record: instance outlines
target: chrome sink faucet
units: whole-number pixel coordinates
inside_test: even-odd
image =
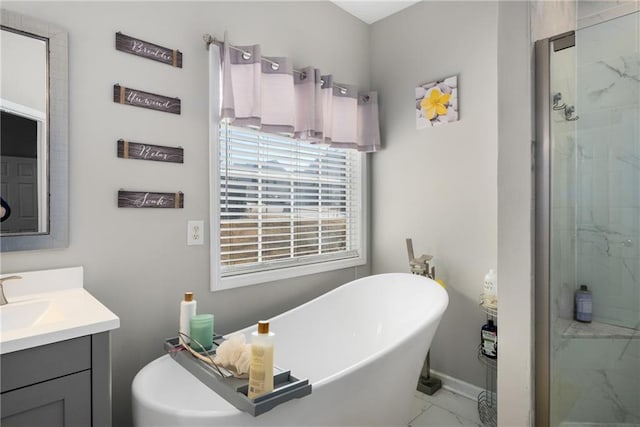
[[[21,276],[13,275],[14,276],[3,277],[5,278],[0,278],[0,305],[6,305],[8,302],[5,297],[4,292],[3,285],[5,281],[18,279],[22,279],[22,277]]]

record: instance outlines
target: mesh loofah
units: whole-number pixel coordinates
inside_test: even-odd
[[[236,376],[247,374],[249,372],[251,352],[251,348],[250,344],[246,343],[246,337],[242,334],[235,334],[230,336],[217,348],[214,362],[234,372]]]

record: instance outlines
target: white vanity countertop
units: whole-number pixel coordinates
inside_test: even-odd
[[[83,267],[74,267],[61,269],[9,274],[3,274],[2,277],[17,275],[23,278],[4,282],[4,291],[8,304],[0,306],[0,354],[3,354],[56,342],[116,329],[120,326],[120,319],[83,288]]]

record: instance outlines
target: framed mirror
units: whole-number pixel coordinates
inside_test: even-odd
[[[0,8],[1,33],[0,38],[0,195],[1,199],[0,218],[0,245],[2,251],[12,251],[68,247],[68,44],[66,31],[51,24]]]

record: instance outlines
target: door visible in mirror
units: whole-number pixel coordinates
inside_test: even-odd
[[[0,196],[2,200],[2,221],[0,225],[0,234],[4,236],[18,234],[43,234],[49,232],[48,178],[48,40],[35,35],[2,27],[0,39],[0,79]]]

